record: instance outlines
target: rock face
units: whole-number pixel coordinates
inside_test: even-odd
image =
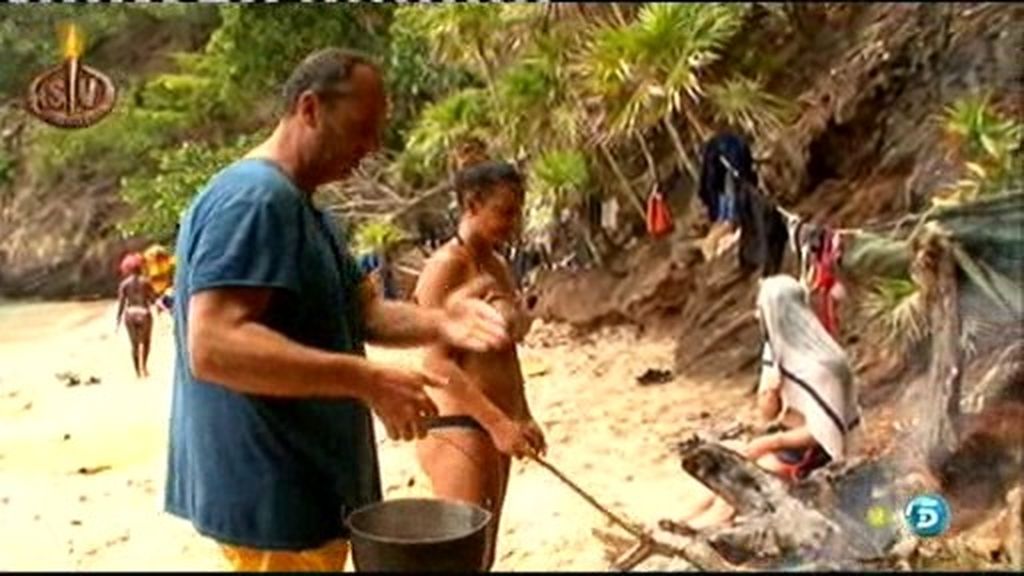
[[[1002,96],[1016,94],[1024,76],[1014,57],[1024,32],[1011,24],[1024,16],[1022,6],[982,5],[875,4],[848,8],[836,13],[848,26],[838,38],[834,28],[826,27],[802,40],[808,45],[792,55],[782,79],[767,79],[781,93],[791,93],[801,106],[800,117],[771,142],[758,142],[768,159],[761,169],[763,180],[784,208],[816,221],[850,228],[887,220],[925,206],[931,193],[959,177],[945,150],[938,114],[952,101],[987,88]],[[584,326],[615,322],[674,325],[678,338],[677,366],[681,374],[692,377],[714,374],[721,377],[752,372],[757,357],[757,327],[752,314],[756,283],[738,273],[733,250],[706,264],[678,238],[644,243],[619,260],[620,269],[554,274],[545,279],[540,307],[546,318]],[[873,343],[858,341],[857,330],[849,329],[846,343],[857,357],[873,354]],[[797,91],[778,83],[799,82]],[[792,271],[792,256],[787,256],[786,270]]]

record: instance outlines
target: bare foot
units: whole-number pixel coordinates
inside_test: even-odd
[[[691,519],[705,512],[714,502],[717,497],[712,491],[706,491],[687,500],[682,506],[683,510],[681,514],[677,516],[678,521],[685,524]]]
[[[722,446],[740,454],[744,454],[745,448],[746,450],[747,443],[741,440],[737,439],[733,439],[731,440],[727,440],[720,442]]]
[[[788,467],[773,454],[768,454],[758,459],[756,462],[759,466],[768,471],[778,475],[783,475]]]
[[[687,522],[688,526],[696,531],[701,531],[724,523],[731,519],[735,513],[735,509],[731,506],[722,498],[716,497],[713,503],[706,511]]]

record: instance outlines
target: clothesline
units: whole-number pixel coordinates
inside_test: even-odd
[[[734,179],[744,185],[749,185],[750,183],[741,178],[739,173],[724,156],[719,156],[719,160],[730,173]],[[844,236],[853,236],[861,234],[869,230],[862,228],[850,228],[832,227],[828,227],[837,234]],[[773,202],[775,207],[786,220],[790,221],[802,222],[806,220],[797,214],[783,208],[777,202]],[[886,227],[899,224],[904,221],[917,219],[916,215],[910,215],[894,220],[879,224],[873,227]],[[767,198],[773,197],[768,190],[764,188],[762,184],[758,182],[757,187],[757,191]]]

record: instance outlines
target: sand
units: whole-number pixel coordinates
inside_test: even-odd
[[[190,525],[162,511],[173,350],[171,319],[157,316],[149,380],[137,381],[132,370],[125,331],[113,334],[115,304],[105,301],[92,303],[3,305],[0,309],[0,517],[0,567],[6,570],[219,570],[227,567],[214,544],[196,534]],[[641,388],[634,380],[648,368],[671,368],[672,341],[639,339],[626,330],[610,330],[573,342],[556,327],[540,326],[521,350],[532,410],[548,436],[549,460],[609,507],[649,527],[681,508],[678,503],[702,488],[682,472],[673,447],[679,439],[721,417],[743,419],[753,413],[753,399],[740,387],[677,380]],[[518,461],[513,468],[497,554],[496,571],[609,570],[603,547],[590,531],[595,528],[613,529],[608,521],[542,467]],[[413,444],[390,442],[380,428],[382,473],[387,498],[429,495],[429,486],[415,461]],[[417,356],[406,351],[371,349],[370,356],[385,362],[414,363]],[[65,371],[79,374],[84,384],[70,388],[55,376]],[[86,385],[89,376],[99,377],[100,384]]]

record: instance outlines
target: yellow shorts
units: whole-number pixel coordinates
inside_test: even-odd
[[[344,572],[349,549],[349,541],[342,539],[334,540],[319,548],[299,551],[286,551],[264,550],[221,544],[221,550],[234,571],[243,572]]]

